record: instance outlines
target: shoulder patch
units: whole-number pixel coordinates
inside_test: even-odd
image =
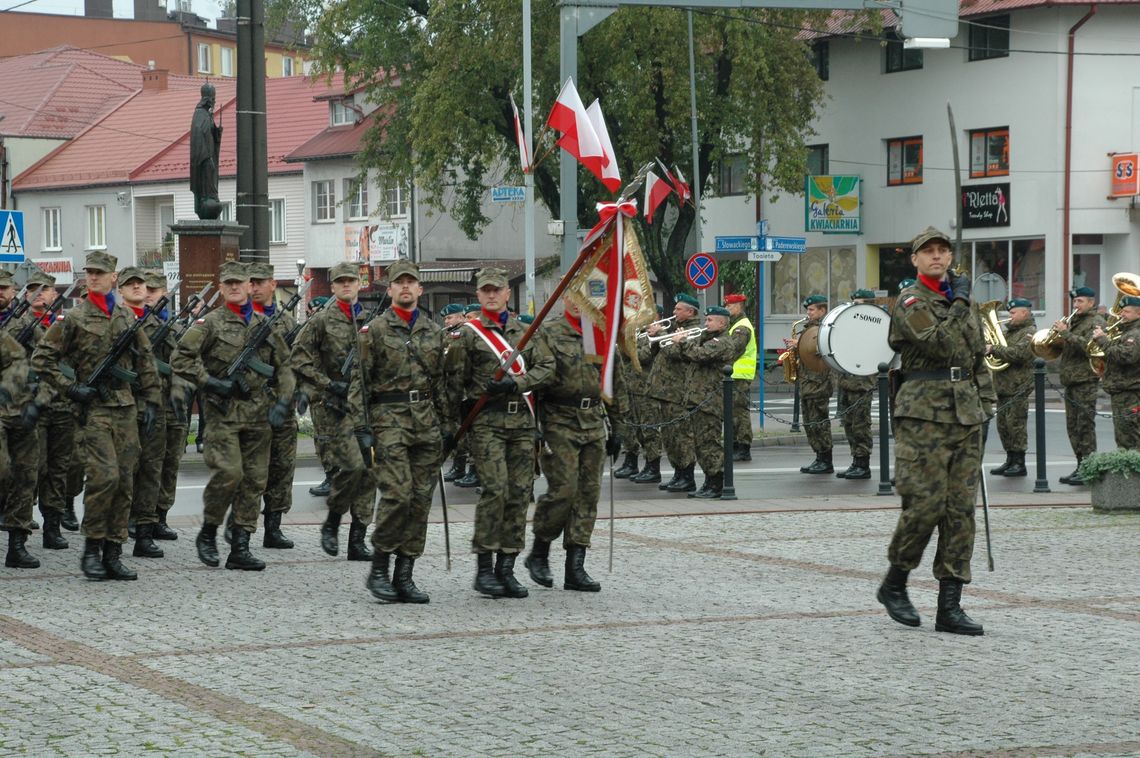
[[[914,303],[918,302],[918,298],[914,294],[904,299],[903,304],[904,307],[911,307]]]
[[[367,334],[369,331],[369,324],[368,326],[367,324],[362,327],[359,330],[361,334]]]
[[[204,317],[202,318],[198,318],[195,322],[195,324],[205,324],[205,319]]]

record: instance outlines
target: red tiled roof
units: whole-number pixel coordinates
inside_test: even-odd
[[[108,113],[141,87],[144,67],[71,46],[60,46],[39,52],[0,59],[0,113],[5,117],[0,123],[0,134],[9,136],[68,139],[76,136]]]
[[[287,162],[297,162],[355,156],[359,150],[364,135],[374,122],[372,113],[354,124],[326,128],[295,149],[283,159]]]

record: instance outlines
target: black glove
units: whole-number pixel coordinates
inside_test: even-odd
[[[146,439],[152,438],[155,431],[159,408],[157,404],[148,402],[143,412],[141,420],[143,434]]]
[[[328,392],[340,398],[345,399],[348,397],[349,389],[349,385],[347,382],[339,381],[330,381],[327,387]]]
[[[98,393],[97,389],[89,385],[79,383],[75,383],[68,388],[65,395],[72,400],[81,403],[88,403],[95,399]]]
[[[444,458],[446,458],[454,449],[456,445],[455,435],[451,432],[445,431],[442,434],[442,449]]]
[[[606,441],[606,452],[612,461],[616,461],[621,451],[622,445],[622,439],[616,434],[611,434]]]
[[[23,409],[21,415],[21,425],[26,430],[30,430],[35,427],[42,413],[44,407],[38,403],[33,401],[26,404]]]
[[[371,466],[373,461],[373,449],[375,442],[374,438],[370,430],[364,427],[354,428],[354,434],[366,466]]]
[[[964,274],[954,278],[951,284],[954,300],[962,300],[969,303],[971,295],[971,280],[968,275]]]
[[[268,418],[270,426],[274,429],[279,429],[283,427],[293,413],[292,405],[288,400],[282,399],[278,399],[269,411]]]
[[[232,381],[232,397],[239,400],[249,400],[252,396],[252,391],[245,377],[239,374]]]
[[[205,391],[222,397],[228,398],[234,396],[234,383],[230,380],[221,379],[211,376],[209,376],[204,387]]]
[[[180,392],[176,389],[173,389],[171,399],[171,405],[174,411],[176,419],[182,423],[188,423],[190,410],[194,401],[194,390],[188,389],[184,392]]]
[[[299,391],[294,394],[294,402],[296,411],[298,415],[303,415],[309,411],[310,401],[308,394]]]
[[[486,391],[493,396],[499,396],[513,393],[517,391],[517,385],[514,379],[509,375],[505,375],[502,379],[497,380],[491,379],[486,386]]]

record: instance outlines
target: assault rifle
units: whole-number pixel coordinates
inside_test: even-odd
[[[352,347],[346,356],[341,366],[340,373],[343,381],[350,385],[352,373],[360,342],[358,337],[354,342]],[[333,400],[326,400],[326,405],[342,417],[348,415],[348,405],[347,398],[337,398]],[[365,324],[369,323],[383,311],[388,297],[386,293],[365,316]],[[365,411],[367,415],[367,402],[365,402]]]
[[[286,344],[291,348],[302,330],[308,322],[314,316],[327,306],[329,301],[334,298],[328,298],[321,305],[314,309],[312,313],[308,319],[295,325],[290,331],[286,333],[285,338]]]
[[[54,301],[49,307],[45,314],[48,318],[49,323],[53,322],[57,313],[62,308],[65,301],[70,297],[72,293],[77,287],[77,283],[73,283],[65,293]],[[37,325],[43,322],[41,319],[30,319],[16,336],[16,341],[26,348],[34,333]]]
[[[193,309],[202,301],[208,292],[213,286],[213,282],[208,282],[199,292],[190,296],[177,315],[163,323],[150,338],[152,347],[156,347],[164,342],[178,321],[188,316]],[[181,281],[175,287],[179,286]]]
[[[24,286],[10,303],[8,309],[0,318],[0,328],[4,327],[11,321],[19,319],[27,310],[30,306],[30,303],[25,296],[28,288],[25,284]]]

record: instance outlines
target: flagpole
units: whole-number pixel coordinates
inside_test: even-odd
[[[536,301],[535,283],[535,206],[533,168],[524,174],[525,199],[524,246],[526,293],[526,312],[533,315]],[[523,86],[525,135],[527,157],[533,156],[533,116],[531,0],[523,0]]]

